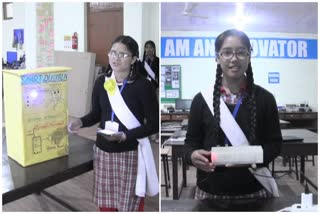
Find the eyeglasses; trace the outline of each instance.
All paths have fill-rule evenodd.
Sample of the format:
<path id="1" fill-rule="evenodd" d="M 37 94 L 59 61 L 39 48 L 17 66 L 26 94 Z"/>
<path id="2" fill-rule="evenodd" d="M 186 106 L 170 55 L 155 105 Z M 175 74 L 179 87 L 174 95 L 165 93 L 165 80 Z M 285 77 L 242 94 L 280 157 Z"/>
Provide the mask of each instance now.
<path id="1" fill-rule="evenodd" d="M 234 56 L 235 54 L 236 56 L 239 60 L 244 60 L 249 56 L 249 52 L 245 49 L 241 49 L 234 51 L 231 49 L 224 49 L 226 50 L 222 50 L 219 54 L 223 59 L 228 60 L 232 59 Z"/>
<path id="2" fill-rule="evenodd" d="M 120 59 L 125 59 L 129 57 L 130 57 L 130 55 L 126 53 L 122 52 L 118 52 L 118 54 L 115 50 L 111 50 L 110 52 L 109 50 L 108 56 L 111 57 L 118 57 Z"/>

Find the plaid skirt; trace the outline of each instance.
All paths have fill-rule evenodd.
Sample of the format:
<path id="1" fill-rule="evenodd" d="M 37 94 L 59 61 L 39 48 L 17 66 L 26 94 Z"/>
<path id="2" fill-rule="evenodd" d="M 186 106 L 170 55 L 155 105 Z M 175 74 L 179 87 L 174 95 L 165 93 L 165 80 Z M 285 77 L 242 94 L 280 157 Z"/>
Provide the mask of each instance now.
<path id="1" fill-rule="evenodd" d="M 99 207 L 114 208 L 121 212 L 130 211 L 138 211 L 140 202 L 143 198 L 139 197 L 135 195 L 135 188 L 137 175 L 138 151 L 131 151 L 116 153 L 109 153 L 102 150 L 95 146 L 94 147 L 94 200 L 95 204 Z"/>
<path id="2" fill-rule="evenodd" d="M 198 200 L 209 199 L 220 199 L 224 200 L 243 199 L 250 199 L 259 198 L 263 199 L 264 198 L 269 198 L 273 197 L 271 193 L 270 193 L 264 189 L 262 189 L 256 192 L 249 194 L 232 196 L 226 195 L 214 195 L 206 192 L 202 190 L 197 186 L 196 185 L 195 196 L 194 198 Z"/>

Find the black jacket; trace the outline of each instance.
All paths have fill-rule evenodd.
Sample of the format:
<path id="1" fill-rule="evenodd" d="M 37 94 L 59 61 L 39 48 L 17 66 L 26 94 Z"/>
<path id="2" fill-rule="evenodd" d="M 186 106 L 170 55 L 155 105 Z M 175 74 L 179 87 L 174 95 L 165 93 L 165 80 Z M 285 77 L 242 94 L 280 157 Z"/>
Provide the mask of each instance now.
<path id="1" fill-rule="evenodd" d="M 256 138 L 256 142 L 250 144 L 262 145 L 264 162 L 260 166 L 267 166 L 276 157 L 281 153 L 282 139 L 276 102 L 272 94 L 261 87 L 256 85 Z M 203 190 L 218 195 L 238 195 L 252 193 L 261 189 L 262 187 L 247 168 L 243 167 L 232 167 L 228 168 L 224 167 L 217 167 L 214 173 L 208 173 L 198 169 L 197 172 L 197 185 Z M 185 159 L 188 164 L 192 164 L 191 159 L 191 155 L 194 150 L 203 149 L 210 151 L 212 146 L 223 145 L 225 136 L 220 127 L 220 138 L 218 142 L 215 141 L 214 132 L 213 116 L 204 99 L 202 94 L 198 93 L 194 98 L 190 110 L 188 128 L 185 143 Z M 240 108 L 236 120 L 239 125 L 246 136 L 249 140 L 249 112 L 246 98 Z M 232 113 L 235 105 L 227 105 Z"/>
<path id="2" fill-rule="evenodd" d="M 159 58 L 155 56 L 155 57 L 152 63 L 150 64 L 149 65 L 153 72 L 155 73 L 156 81 L 154 80 L 150 77 L 152 83 L 156 90 L 159 86 Z M 146 70 L 146 69 L 142 69 L 144 70 L 140 70 L 142 71 L 142 75 L 146 77 L 148 77 L 149 76 L 147 71 Z M 144 68 L 144 60 L 142 63 L 143 67 Z"/>
<path id="3" fill-rule="evenodd" d="M 108 152 L 120 152 L 133 150 L 137 150 L 138 141 L 135 139 L 143 138 L 159 131 L 159 106 L 154 88 L 150 82 L 146 78 L 140 77 L 130 84 L 128 81 L 121 94 L 128 107 L 142 125 L 142 126 L 129 130 L 120 122 L 115 114 L 114 121 L 119 123 L 119 131 L 123 131 L 127 135 L 127 140 L 121 143 L 115 142 L 107 142 L 101 135 L 97 134 L 96 146 L 101 149 Z M 90 113 L 81 118 L 84 127 L 88 127 L 100 122 L 99 127 L 104 129 L 105 121 L 111 120 L 111 114 L 112 110 L 108 95 L 104 88 L 105 76 L 103 75 L 96 80 L 92 94 L 92 108 Z"/>

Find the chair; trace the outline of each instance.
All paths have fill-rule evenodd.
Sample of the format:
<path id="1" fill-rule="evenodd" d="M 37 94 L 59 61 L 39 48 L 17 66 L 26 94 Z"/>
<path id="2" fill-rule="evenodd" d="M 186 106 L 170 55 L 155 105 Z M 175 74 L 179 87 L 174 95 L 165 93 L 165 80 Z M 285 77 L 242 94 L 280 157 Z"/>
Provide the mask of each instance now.
<path id="1" fill-rule="evenodd" d="M 165 187 L 166 193 L 166 197 L 169 197 L 169 194 L 168 189 L 171 188 L 170 181 L 169 165 L 168 161 L 168 157 L 170 153 L 170 148 L 172 147 L 165 147 L 161 148 L 161 159 L 163 163 L 164 175 L 164 179 L 165 183 L 160 185 L 162 186 L 160 187 Z"/>

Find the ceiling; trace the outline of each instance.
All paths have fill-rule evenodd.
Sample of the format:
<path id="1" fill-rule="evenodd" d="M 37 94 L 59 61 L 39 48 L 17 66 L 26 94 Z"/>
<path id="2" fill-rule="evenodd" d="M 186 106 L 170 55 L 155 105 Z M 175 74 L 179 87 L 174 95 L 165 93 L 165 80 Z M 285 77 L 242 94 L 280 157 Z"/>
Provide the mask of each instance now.
<path id="1" fill-rule="evenodd" d="M 269 32 L 292 33 L 306 33 L 317 34 L 318 30 L 318 6 L 316 2 L 307 3 L 303 2 L 292 3 L 288 2 L 282 3 L 274 2 L 270 3 L 264 2 L 247 2 L 249 3 L 243 3 L 243 14 L 250 17 L 250 21 L 244 26 L 243 30 L 250 32 Z M 232 2 L 224 3 L 213 2 L 195 3 L 189 3 L 178 2 L 174 3 L 161 3 L 161 31 L 215 31 L 220 32 L 235 27 L 230 18 L 236 14 L 236 3 Z M 182 13 L 187 10 L 191 16 L 187 16 Z"/>

